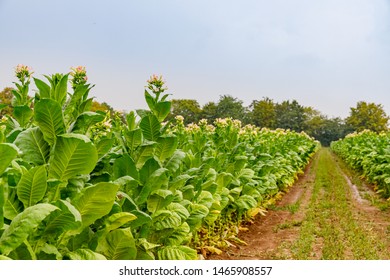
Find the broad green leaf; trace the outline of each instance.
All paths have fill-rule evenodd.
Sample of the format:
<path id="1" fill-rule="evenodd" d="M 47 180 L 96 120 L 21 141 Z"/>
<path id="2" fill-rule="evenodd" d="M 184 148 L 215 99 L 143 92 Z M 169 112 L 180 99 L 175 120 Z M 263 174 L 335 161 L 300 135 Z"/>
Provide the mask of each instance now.
<path id="1" fill-rule="evenodd" d="M 154 213 L 158 210 L 162 209 L 170 203 L 171 203 L 174 198 L 174 197 L 173 193 L 169 190 L 167 190 L 159 189 L 149 196 L 148 200 L 147 201 L 147 208 L 149 212 Z"/>
<path id="2" fill-rule="evenodd" d="M 105 222 L 106 227 L 106 231 L 111 231 L 117 229 L 130 222 L 138 218 L 137 217 L 137 216 L 131 213 L 125 212 L 119 212 L 121 213 L 116 213 L 108 217 Z"/>
<path id="3" fill-rule="evenodd" d="M 135 179 L 135 180 L 139 180 L 139 174 L 134 162 L 128 154 L 123 154 L 122 156 L 116 159 L 113 165 L 113 180 L 120 178 L 124 176 L 129 176 Z"/>
<path id="4" fill-rule="evenodd" d="M 129 112 L 126 116 L 127 126 L 129 131 L 132 131 L 136 129 L 136 117 L 134 111 Z"/>
<path id="5" fill-rule="evenodd" d="M 67 201 L 63 200 L 59 200 L 54 203 L 59 209 L 51 213 L 46 222 L 45 227 L 44 234 L 56 234 L 58 235 L 68 230 L 76 229 L 81 223 L 81 215 L 77 209 L 73 205 Z"/>
<path id="6" fill-rule="evenodd" d="M 154 96 L 153 98 L 152 96 L 146 89 L 144 92 L 145 99 L 148 105 L 149 109 L 153 111 L 155 107 L 156 103 Z"/>
<path id="7" fill-rule="evenodd" d="M 152 218 L 146 213 L 139 210 L 133 210 L 129 212 L 137 217 L 137 219 L 132 221 L 131 220 L 130 227 L 133 229 L 135 229 L 145 224 L 148 224 L 152 222 Z"/>
<path id="8" fill-rule="evenodd" d="M 241 195 L 235 202 L 235 203 L 240 210 L 248 210 L 257 206 L 257 202 L 256 201 L 252 196 L 246 195 Z"/>
<path id="9" fill-rule="evenodd" d="M 161 101 L 157 103 L 156 104 L 154 110 L 153 110 L 157 117 L 158 121 L 163 122 L 168 115 L 169 115 L 171 107 L 171 102 L 169 101 Z"/>
<path id="10" fill-rule="evenodd" d="M 107 260 L 106 257 L 101 254 L 95 252 L 89 249 L 77 249 L 76 251 L 67 253 L 67 257 L 71 260 Z"/>
<path id="11" fill-rule="evenodd" d="M 90 111 L 92 106 L 93 98 L 90 98 L 82 102 L 78 108 L 80 113 L 88 111 Z"/>
<path id="12" fill-rule="evenodd" d="M 47 186 L 47 177 L 46 170 L 45 166 L 38 166 L 29 170 L 23 174 L 17 186 L 17 194 L 20 201 L 22 201 L 25 207 L 26 208 L 34 205 L 41 200 L 42 200 L 46 192 Z"/>
<path id="13" fill-rule="evenodd" d="M 152 173 L 142 188 L 136 200 L 137 203 L 140 204 L 145 203 L 147 199 L 151 192 L 152 192 L 159 189 L 166 188 L 168 183 L 168 178 L 166 174 L 168 170 L 164 168 L 160 168 L 158 169 Z"/>
<path id="14" fill-rule="evenodd" d="M 2 175 L 5 170 L 14 158 L 16 158 L 17 154 L 18 154 L 18 150 L 16 146 L 12 144 L 4 143 L 0 143 L 0 153 L 1 157 L 0 164 L 0 176 Z"/>
<path id="15" fill-rule="evenodd" d="M 184 243 L 182 242 L 188 241 L 191 239 L 192 235 L 191 236 L 191 231 L 189 225 L 185 222 L 175 229 L 173 233 L 172 233 L 164 240 L 164 244 L 169 245 L 179 245 Z"/>
<path id="16" fill-rule="evenodd" d="M 221 190 L 226 187 L 227 188 L 231 182 L 233 178 L 233 175 L 229 173 L 223 172 L 217 175 L 217 179 L 216 181 L 219 187 L 217 188 L 220 190 Z"/>
<path id="17" fill-rule="evenodd" d="M 55 178 L 61 180 L 67 180 L 77 175 L 88 174 L 93 170 L 98 160 L 96 148 L 86 136 L 78 134 L 64 134 L 59 136 L 55 146 L 53 156 L 49 162 L 49 178 Z"/>
<path id="18" fill-rule="evenodd" d="M 126 142 L 127 146 L 130 152 L 132 152 L 138 147 L 142 144 L 142 133 L 141 129 L 138 128 L 130 131 L 126 131 L 125 130 L 124 135 Z"/>
<path id="19" fill-rule="evenodd" d="M 57 85 L 56 86 L 54 92 L 52 93 L 55 95 L 50 97 L 55 100 L 60 104 L 63 105 L 66 100 L 67 92 L 67 88 L 68 78 L 69 74 L 65 74 L 67 75 L 63 75 L 61 79 Z"/>
<path id="20" fill-rule="evenodd" d="M 103 156 L 109 152 L 115 142 L 115 139 L 113 138 L 103 138 L 95 144 L 98 153 L 98 157 L 99 159 L 103 157 Z"/>
<path id="21" fill-rule="evenodd" d="M 160 123 L 156 116 L 149 114 L 141 119 L 140 123 L 140 127 L 142 131 L 144 138 L 150 141 L 157 141 L 157 140 L 160 135 L 161 124 Z"/>
<path id="22" fill-rule="evenodd" d="M 198 198 L 197 199 L 197 203 L 206 206 L 208 208 L 212 207 L 211 206 L 214 201 L 213 195 L 210 192 L 206 191 L 201 191 L 201 192 Z"/>
<path id="23" fill-rule="evenodd" d="M 207 191 L 214 195 L 217 192 L 218 188 L 218 184 L 212 181 L 208 181 L 204 183 L 204 186 L 202 183 L 202 190 L 203 190 Z"/>
<path id="24" fill-rule="evenodd" d="M 66 115 L 68 119 L 76 110 L 74 118 L 75 117 L 77 117 L 78 113 L 79 106 L 78 105 L 79 102 L 82 98 L 89 90 L 89 86 L 87 85 L 78 85 L 75 89 L 73 94 L 71 96 L 69 102 L 66 107 L 64 111 L 65 117 Z"/>
<path id="25" fill-rule="evenodd" d="M 166 246 L 157 252 L 158 258 L 160 260 L 198 260 L 197 251 L 193 249 L 186 246 Z"/>
<path id="26" fill-rule="evenodd" d="M 157 230 L 161 230 L 171 228 L 169 229 L 174 229 L 180 226 L 181 222 L 181 219 L 179 215 L 175 212 L 167 210 L 159 210 L 154 213 L 152 217 L 153 221 L 153 227 Z"/>
<path id="27" fill-rule="evenodd" d="M 81 114 L 80 114 L 77 119 L 72 128 L 72 133 L 77 133 L 86 134 L 90 127 L 99 122 L 103 121 L 105 117 L 105 115 L 94 112 L 85 112 Z"/>
<path id="28" fill-rule="evenodd" d="M 3 233 L 0 239 L 0 252 L 5 255 L 8 255 L 11 251 L 15 249 L 24 242 L 27 238 L 41 222 L 44 219 L 52 212 L 58 208 L 56 206 L 49 204 L 37 204 L 26 209 L 21 213 L 16 216 L 12 221 L 10 225 Z"/>
<path id="29" fill-rule="evenodd" d="M 137 254 L 137 250 L 135 245 L 135 241 L 131 233 L 130 228 L 124 229 L 118 229 L 114 230 L 107 234 L 105 241 L 106 241 L 106 249 L 104 252 L 108 259 L 113 260 L 134 260 Z"/>
<path id="30" fill-rule="evenodd" d="M 209 212 L 209 210 L 206 206 L 199 204 L 191 204 L 188 206 L 188 210 L 190 214 L 190 217 L 188 217 L 187 222 L 192 228 L 195 228 L 201 225 L 203 220 L 203 218 L 207 216 Z"/>
<path id="31" fill-rule="evenodd" d="M 33 115 L 33 110 L 27 105 L 18 105 L 20 106 L 15 106 L 14 109 L 13 113 L 16 120 L 17 120 L 21 127 L 26 127 Z"/>
<path id="32" fill-rule="evenodd" d="M 158 138 L 155 152 L 157 157 L 161 160 L 159 161 L 164 161 L 166 158 L 171 157 L 176 150 L 178 143 L 177 137 L 175 136 L 162 136 Z"/>
<path id="33" fill-rule="evenodd" d="M 176 177 L 171 181 L 169 183 L 169 189 L 173 191 L 176 190 L 181 189 L 186 183 L 189 179 L 193 178 L 193 177 L 187 174 L 183 174 Z"/>
<path id="34" fill-rule="evenodd" d="M 26 162 L 31 163 L 35 165 L 42 165 L 46 163 L 48 159 L 50 150 L 50 146 L 48 144 L 44 139 L 43 135 L 38 126 L 33 128 L 30 128 L 20 133 L 17 137 L 14 143 L 22 152 L 22 157 Z"/>
<path id="35" fill-rule="evenodd" d="M 83 189 L 81 193 L 73 202 L 73 203 L 80 213 L 82 218 L 82 223 L 84 227 L 89 226 L 98 219 L 108 214 L 111 210 L 116 197 L 116 193 L 118 189 L 117 185 L 110 183 L 103 182 Z"/>
<path id="36" fill-rule="evenodd" d="M 16 190 L 14 191 L 8 192 L 8 195 L 4 205 L 4 217 L 10 220 L 13 220 L 17 215 L 23 211 L 23 205 L 21 201 L 17 198 L 16 194 Z"/>
<path id="37" fill-rule="evenodd" d="M 190 215 L 189 211 L 182 205 L 176 202 L 172 202 L 174 203 L 170 203 L 166 208 L 168 210 L 176 213 L 181 217 L 182 221 L 185 221 Z"/>
<path id="38" fill-rule="evenodd" d="M 36 86 L 38 88 L 40 97 L 40 98 L 44 99 L 43 98 L 47 99 L 50 98 L 50 86 L 41 80 L 36 78 L 33 78 Z"/>
<path id="39" fill-rule="evenodd" d="M 255 174 L 254 170 L 247 168 L 242 169 L 237 175 L 238 180 L 239 179 L 243 179 L 247 181 L 251 180 L 254 176 Z"/>
<path id="40" fill-rule="evenodd" d="M 0 260 L 14 260 L 10 258 L 2 255 L 0 255 Z"/>
<path id="41" fill-rule="evenodd" d="M 61 134 L 65 132 L 65 127 L 62 112 L 61 105 L 57 101 L 50 99 L 41 99 L 36 103 L 34 108 L 35 114 L 35 120 L 42 132 L 45 139 L 52 147 L 56 141 L 57 135 Z"/>
<path id="42" fill-rule="evenodd" d="M 151 158 L 147 160 L 140 170 L 139 175 L 141 183 L 144 184 L 148 181 L 151 176 L 157 169 L 161 168 L 160 164 L 153 158 Z"/>
<path id="43" fill-rule="evenodd" d="M 248 157 L 246 156 L 237 156 L 235 157 L 234 166 L 234 171 L 237 172 L 238 172 L 244 168 L 247 163 L 248 159 Z"/>
<path id="44" fill-rule="evenodd" d="M 171 173 L 175 173 L 179 168 L 181 163 L 185 157 L 186 155 L 183 151 L 177 150 L 176 150 L 172 156 L 168 161 L 165 166 Z"/>
<path id="45" fill-rule="evenodd" d="M 137 168 L 140 169 L 148 159 L 154 156 L 155 143 L 144 143 L 146 144 L 142 144 L 137 150 L 134 157 L 136 165 Z"/>

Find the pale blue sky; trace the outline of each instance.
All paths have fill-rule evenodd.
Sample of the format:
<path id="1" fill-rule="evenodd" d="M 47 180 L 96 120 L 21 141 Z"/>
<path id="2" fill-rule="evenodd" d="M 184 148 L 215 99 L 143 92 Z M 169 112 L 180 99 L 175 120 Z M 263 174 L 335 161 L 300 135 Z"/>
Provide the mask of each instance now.
<path id="1" fill-rule="evenodd" d="M 116 0 L 105 1 L 77 0 L 60 1 L 38 0 L 0 0 L 0 89 L 12 85 L 14 68 L 19 63 L 33 67 L 36 77 L 43 78 L 42 74 L 65 73 L 73 66 L 86 65 L 90 82 L 96 85 L 91 94 L 101 102 L 107 102 L 117 109 L 131 110 L 147 106 L 143 98 L 144 82 L 153 74 L 163 74 L 173 98 L 195 98 L 202 105 L 209 101 L 217 101 L 220 95 L 228 94 L 243 100 L 245 105 L 266 96 L 277 102 L 288 99 L 295 99 L 304 106 L 313 106 L 329 116 L 347 116 L 351 107 L 361 100 L 383 104 L 386 111 L 390 116 L 390 1 L 378 0 L 257 0 L 195 0 L 134 1 Z"/>

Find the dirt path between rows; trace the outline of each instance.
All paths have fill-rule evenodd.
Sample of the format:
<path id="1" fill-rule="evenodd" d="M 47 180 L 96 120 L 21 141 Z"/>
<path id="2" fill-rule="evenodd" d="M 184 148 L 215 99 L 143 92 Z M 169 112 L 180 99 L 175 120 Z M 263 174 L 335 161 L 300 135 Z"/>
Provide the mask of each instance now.
<path id="1" fill-rule="evenodd" d="M 247 226 L 248 230 L 240 233 L 238 237 L 248 245 L 242 245 L 236 244 L 226 249 L 222 254 L 209 256 L 208 259 L 215 260 L 235 260 L 284 259 L 295 259 L 294 249 L 294 245 L 299 238 L 301 225 L 305 221 L 307 212 L 310 210 L 316 176 L 318 161 L 318 153 L 297 181 L 274 207 L 268 210 L 266 216 L 258 215 L 252 224 Z M 350 178 L 342 171 L 337 158 L 333 155 L 334 166 L 340 170 L 340 173 L 344 175 L 349 188 L 346 189 L 346 199 L 352 214 L 351 219 L 358 223 L 358 227 L 364 228 L 369 234 L 373 233 L 374 238 L 379 238 L 383 245 L 377 254 L 379 259 L 388 259 L 390 254 L 390 215 L 389 210 L 383 211 L 371 205 L 371 203 L 360 195 L 360 192 L 369 192 L 374 193 L 367 187 L 360 187 L 360 190 L 352 183 Z M 313 236 L 313 240 L 309 259 L 321 259 L 324 242 L 320 234 Z M 348 253 L 348 247 L 344 254 L 344 259 L 352 259 L 356 258 L 352 251 Z M 317 200 L 320 200 L 326 190 L 320 189 Z"/>

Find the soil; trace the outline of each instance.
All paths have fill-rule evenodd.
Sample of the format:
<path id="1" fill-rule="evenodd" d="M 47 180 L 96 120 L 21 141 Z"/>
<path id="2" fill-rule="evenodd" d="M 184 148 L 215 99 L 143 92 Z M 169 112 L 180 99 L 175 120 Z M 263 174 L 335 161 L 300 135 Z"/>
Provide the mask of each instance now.
<path id="1" fill-rule="evenodd" d="M 317 160 L 315 156 L 302 175 L 297 181 L 283 196 L 281 200 L 277 202 L 275 206 L 268 210 L 265 216 L 257 215 L 252 224 L 245 226 L 249 229 L 239 233 L 238 238 L 248 245 L 235 244 L 224 251 L 220 255 L 214 254 L 207 257 L 207 259 L 214 260 L 230 260 L 293 259 L 293 255 L 291 251 L 291 244 L 298 239 L 300 230 L 300 225 L 305 217 L 312 194 L 314 182 L 315 182 Z M 362 196 L 361 193 L 369 193 L 373 194 L 372 187 L 365 185 L 359 188 L 352 183 L 350 178 L 344 173 L 343 173 L 350 188 L 349 194 L 352 207 L 353 218 L 366 226 L 369 225 L 384 242 L 385 245 L 386 257 L 390 251 L 390 239 L 389 235 L 390 223 L 390 215 L 389 211 L 381 211 Z M 312 247 L 312 253 L 313 259 L 319 259 L 321 255 L 323 242 L 322 238 L 316 238 Z M 335 163 L 340 168 L 338 162 L 335 158 Z M 346 255 L 348 259 L 348 251 Z"/>

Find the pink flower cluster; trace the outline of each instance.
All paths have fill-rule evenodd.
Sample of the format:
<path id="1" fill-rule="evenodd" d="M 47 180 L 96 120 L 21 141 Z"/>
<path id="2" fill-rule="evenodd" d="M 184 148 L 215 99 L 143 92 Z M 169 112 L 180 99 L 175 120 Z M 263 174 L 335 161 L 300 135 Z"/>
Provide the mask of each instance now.
<path id="1" fill-rule="evenodd" d="M 74 78 L 72 78 L 71 82 L 74 88 L 78 85 L 82 85 L 86 83 L 88 79 L 86 72 L 86 67 L 84 66 L 78 66 L 76 67 L 71 67 L 72 72 L 71 70 L 70 75 Z"/>
<path id="2" fill-rule="evenodd" d="M 74 77 L 79 77 L 85 80 L 86 82 L 88 79 L 86 75 L 86 67 L 84 66 L 79 66 L 75 67 L 71 67 L 72 72 L 69 74 Z"/>
<path id="3" fill-rule="evenodd" d="M 151 79 L 147 80 L 148 86 L 149 89 L 154 92 L 162 92 L 168 89 L 167 87 L 163 87 L 165 83 L 161 74 L 160 76 L 154 74 L 149 78 Z"/>
<path id="4" fill-rule="evenodd" d="M 20 81 L 24 82 L 26 78 L 29 79 L 30 79 L 33 73 L 32 68 L 28 66 L 22 64 L 18 64 L 15 69 L 15 72 L 16 76 Z"/>

